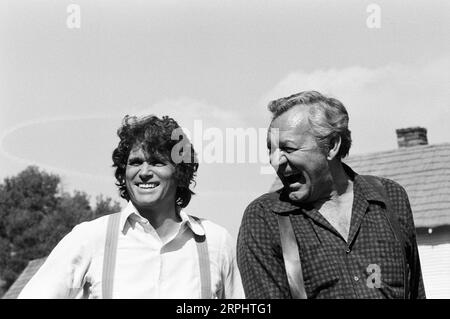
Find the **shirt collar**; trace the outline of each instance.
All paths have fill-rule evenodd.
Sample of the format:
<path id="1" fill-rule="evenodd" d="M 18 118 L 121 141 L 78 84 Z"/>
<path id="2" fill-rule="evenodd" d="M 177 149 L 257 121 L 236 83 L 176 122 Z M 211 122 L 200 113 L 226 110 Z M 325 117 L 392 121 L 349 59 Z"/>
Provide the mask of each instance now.
<path id="1" fill-rule="evenodd" d="M 182 210 L 180 210 L 179 215 L 181 219 L 181 228 L 185 223 L 196 235 L 203 236 L 205 235 L 204 230 L 200 222 Z M 120 229 L 125 232 L 125 227 L 128 220 L 133 217 L 147 221 L 144 217 L 141 216 L 130 200 L 127 205 L 121 214 L 120 223 Z"/>
<path id="2" fill-rule="evenodd" d="M 307 204 L 303 203 L 302 204 L 293 202 L 289 199 L 287 194 L 284 190 L 284 188 L 273 193 L 269 193 L 269 199 L 268 203 L 272 211 L 279 214 L 284 214 L 297 210 L 301 210 L 307 207 Z"/>
<path id="3" fill-rule="evenodd" d="M 121 212 L 120 225 L 120 229 L 123 231 L 125 231 L 125 227 L 127 222 L 131 215 L 135 214 L 140 217 L 142 218 L 135 207 L 134 206 L 130 200 L 127 205 L 123 211 Z"/>
<path id="4" fill-rule="evenodd" d="M 381 202 L 386 204 L 386 200 L 377 190 L 375 186 L 362 175 L 360 175 L 353 171 L 349 166 L 344 163 L 342 163 L 344 169 L 347 174 L 354 182 L 354 192 L 359 193 L 368 201 L 374 201 Z M 296 203 L 292 201 L 288 198 L 287 192 L 282 189 L 276 192 L 269 194 L 271 200 L 269 201 L 272 211 L 279 214 L 285 214 L 297 210 L 309 210 L 313 209 L 312 205 L 305 203 Z"/>

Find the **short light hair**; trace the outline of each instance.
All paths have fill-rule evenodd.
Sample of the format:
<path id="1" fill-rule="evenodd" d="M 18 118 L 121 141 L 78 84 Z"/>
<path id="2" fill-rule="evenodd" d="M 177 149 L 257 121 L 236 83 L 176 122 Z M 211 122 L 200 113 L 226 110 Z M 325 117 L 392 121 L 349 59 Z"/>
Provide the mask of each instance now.
<path id="1" fill-rule="evenodd" d="M 315 137 L 319 146 L 324 152 L 328 152 L 333 145 L 337 137 L 341 137 L 341 145 L 337 155 L 338 158 L 343 158 L 348 155 L 352 142 L 351 137 L 351 133 L 348 127 L 349 117 L 345 106 L 337 99 L 328 97 L 316 91 L 304 91 L 293 95 L 275 100 L 269 103 L 268 108 L 273 116 L 272 121 L 291 108 L 298 105 L 304 105 L 309 107 L 307 113 L 312 135 Z"/>

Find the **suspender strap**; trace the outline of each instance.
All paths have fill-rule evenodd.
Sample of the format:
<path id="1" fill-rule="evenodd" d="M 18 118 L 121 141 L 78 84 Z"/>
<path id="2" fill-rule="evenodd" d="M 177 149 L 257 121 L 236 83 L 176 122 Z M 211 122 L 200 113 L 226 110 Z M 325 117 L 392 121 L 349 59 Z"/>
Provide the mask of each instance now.
<path id="1" fill-rule="evenodd" d="M 111 214 L 108 218 L 107 230 L 104 253 L 102 280 L 102 295 L 104 299 L 112 299 L 112 295 L 114 278 L 114 273 L 116 261 L 117 244 L 118 240 L 120 219 L 120 214 Z M 206 235 L 202 236 L 194 234 L 194 236 L 196 243 L 199 261 L 201 289 L 201 299 L 212 299 L 211 286 L 210 259 L 207 244 Z M 194 217 L 199 223 L 201 225 L 200 220 L 196 217 Z"/>
<path id="2" fill-rule="evenodd" d="M 117 245 L 119 232 L 120 216 L 119 212 L 108 216 L 108 220 L 106 238 L 105 243 L 103 263 L 102 282 L 102 295 L 104 299 L 112 299 L 114 273 L 116 260 Z"/>
<path id="3" fill-rule="evenodd" d="M 199 261 L 201 290 L 201 299 L 212 299 L 211 286 L 211 281 L 210 262 L 208 248 L 207 244 L 206 235 L 200 236 L 194 233 L 194 237 L 196 242 L 197 249 Z M 201 223 L 199 218 L 192 216 L 202 227 Z"/>
<path id="4" fill-rule="evenodd" d="M 304 283 L 300 258 L 297 243 L 290 219 L 289 215 L 285 216 L 281 215 L 277 215 L 280 232 L 280 236 L 286 272 L 292 298 L 299 299 L 307 299 Z M 408 299 L 409 293 L 410 282 L 408 279 L 408 265 L 406 251 L 406 245 L 398 219 L 393 210 L 385 188 L 379 179 L 373 176 L 364 175 L 364 178 L 372 185 L 373 185 L 386 201 L 386 216 L 395 238 L 401 245 L 403 258 L 404 299 Z M 416 274 L 416 265 L 412 264 L 412 274 Z M 411 286 L 416 282 L 411 274 Z"/>
<path id="5" fill-rule="evenodd" d="M 366 180 L 375 187 L 380 194 L 385 198 L 386 202 L 386 215 L 391 228 L 394 234 L 396 240 L 401 244 L 403 259 L 403 268 L 404 290 L 404 299 L 409 299 L 409 292 L 408 267 L 408 263 L 406 253 L 406 245 L 397 216 L 396 216 L 391 204 L 390 200 L 384 187 L 381 181 L 377 178 L 369 175 L 365 175 Z"/>
<path id="6" fill-rule="evenodd" d="M 286 272 L 292 299 L 307 299 L 306 291 L 305 290 L 301 264 L 297 242 L 295 236 L 289 215 L 281 215 L 277 214 L 280 233 L 280 237 L 285 267 Z"/>

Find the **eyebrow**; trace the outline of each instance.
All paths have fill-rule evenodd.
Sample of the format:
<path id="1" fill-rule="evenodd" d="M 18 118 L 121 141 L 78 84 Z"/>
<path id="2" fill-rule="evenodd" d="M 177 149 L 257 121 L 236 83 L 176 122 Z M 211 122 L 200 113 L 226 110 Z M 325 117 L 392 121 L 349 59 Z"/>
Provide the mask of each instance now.
<path id="1" fill-rule="evenodd" d="M 139 155 L 130 155 L 127 161 L 129 162 L 135 160 L 140 160 L 145 161 L 150 163 L 153 162 L 170 163 L 170 161 L 166 158 L 160 155 L 145 156 Z"/>
<path id="2" fill-rule="evenodd" d="M 291 139 L 288 139 L 284 140 L 278 141 L 278 147 L 284 147 L 288 146 L 289 147 L 293 146 L 294 147 L 298 147 L 297 143 L 293 140 Z M 268 138 L 267 144 L 268 146 L 271 145 L 271 142 Z"/>

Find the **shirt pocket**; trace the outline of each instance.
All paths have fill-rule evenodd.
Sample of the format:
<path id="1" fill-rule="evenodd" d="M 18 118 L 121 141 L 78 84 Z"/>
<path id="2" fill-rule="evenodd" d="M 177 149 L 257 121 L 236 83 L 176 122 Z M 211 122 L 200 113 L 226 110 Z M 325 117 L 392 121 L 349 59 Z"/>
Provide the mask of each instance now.
<path id="1" fill-rule="evenodd" d="M 379 237 L 376 241 L 375 247 L 372 251 L 372 255 L 370 259 L 370 263 L 367 267 L 367 272 L 368 280 L 375 270 L 380 281 L 382 291 L 384 291 L 390 296 L 396 298 L 400 298 L 403 296 L 404 282 L 404 259 L 401 244 L 393 238 L 383 238 Z"/>

